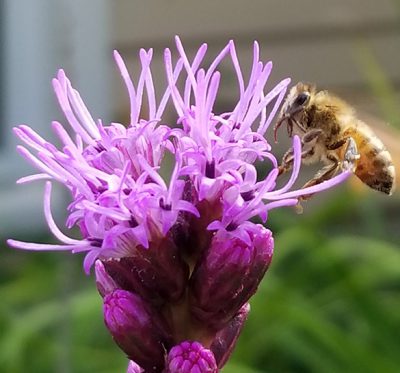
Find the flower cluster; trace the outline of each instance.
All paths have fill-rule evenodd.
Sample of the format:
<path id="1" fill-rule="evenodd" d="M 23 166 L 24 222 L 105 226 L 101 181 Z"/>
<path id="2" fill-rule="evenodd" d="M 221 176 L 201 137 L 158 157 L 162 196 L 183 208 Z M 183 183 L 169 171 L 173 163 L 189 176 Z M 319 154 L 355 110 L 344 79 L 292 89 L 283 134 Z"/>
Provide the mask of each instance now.
<path id="1" fill-rule="evenodd" d="M 291 191 L 300 169 L 301 159 L 301 143 L 298 137 L 293 138 L 294 167 L 288 182 L 277 189 L 278 168 L 271 147 L 264 136 L 284 97 L 290 80 L 285 78 L 267 93 L 265 87 L 273 64 L 260 62 L 258 44 L 254 43 L 252 68 L 246 83 L 243 76 L 233 41 L 229 42 L 208 67 L 203 67 L 208 45 L 203 44 L 191 60 L 187 57 L 180 40 L 176 38 L 178 57 L 174 63 L 170 49 L 164 51 L 166 90 L 160 95 L 156 95 L 151 72 L 152 51 L 140 50 L 141 72 L 135 86 L 120 55 L 115 51 L 114 57 L 128 91 L 130 102 L 130 122 L 127 126 L 117 123 L 105 124 L 94 120 L 79 95 L 61 69 L 52 83 L 61 108 L 72 130 L 73 136 L 57 121 L 51 125 L 61 142 L 61 147 L 54 146 L 24 124 L 14 129 L 15 133 L 29 147 L 19 146 L 18 151 L 41 172 L 21 179 L 21 183 L 45 178 L 44 213 L 50 229 L 61 243 L 57 245 L 29 243 L 13 240 L 7 241 L 13 247 L 32 250 L 69 250 L 74 253 L 85 252 L 84 269 L 89 272 L 94 263 L 98 290 L 103 298 L 105 324 L 116 342 L 130 359 L 128 372 L 217 372 L 228 360 L 249 311 L 248 300 L 255 292 L 271 261 L 274 246 L 271 230 L 249 220 L 258 216 L 265 224 L 270 210 L 278 207 L 297 205 L 299 197 L 324 190 L 344 180 L 349 175 L 347 171 L 326 182 L 309 188 Z M 50 207 L 52 180 L 61 183 L 71 192 L 72 201 L 68 207 L 67 228 L 78 226 L 83 239 L 74 239 L 65 235 L 55 224 Z M 229 112 L 216 113 L 214 109 L 221 77 L 218 67 L 226 58 L 231 61 L 237 80 L 238 101 Z M 264 161 L 271 171 L 263 180 L 257 175 L 255 162 Z M 163 123 L 163 115 L 176 111 L 176 120 L 172 125 Z M 173 160 L 172 172 L 166 176 L 160 172 L 169 158 Z"/>

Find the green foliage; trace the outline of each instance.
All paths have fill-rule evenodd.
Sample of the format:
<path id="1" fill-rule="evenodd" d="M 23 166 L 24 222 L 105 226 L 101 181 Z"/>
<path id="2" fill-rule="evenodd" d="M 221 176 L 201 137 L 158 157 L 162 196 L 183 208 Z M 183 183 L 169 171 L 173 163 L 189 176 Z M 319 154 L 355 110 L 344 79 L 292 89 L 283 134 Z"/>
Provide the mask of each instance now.
<path id="1" fill-rule="evenodd" d="M 93 277 L 86 277 L 82 271 L 80 258 L 58 253 L 24 253 L 2 250 L 0 295 L 2 300 L 0 307 L 0 371 L 9 373 L 28 372 L 123 372 L 126 368 L 126 362 L 123 355 L 114 344 L 103 326 L 101 300 L 95 288 Z"/>
<path id="2" fill-rule="evenodd" d="M 398 233 L 382 222 L 370 230 L 370 221 L 385 215 L 385 208 L 369 195 L 367 200 L 357 199 L 354 195 L 341 193 L 326 206 L 306 217 L 298 217 L 297 223 L 281 228 L 276 236 L 274 260 L 257 294 L 251 301 L 252 311 L 233 358 L 225 371 L 235 372 L 235 362 L 257 368 L 261 372 L 398 372 L 400 364 L 398 352 L 400 348 L 400 316 L 398 311 L 400 304 L 400 255 Z M 399 209 L 399 200 L 392 200 L 392 208 Z M 400 220 L 398 215 L 394 217 L 398 228 Z M 365 212 L 372 208 L 371 214 Z"/>
<path id="3" fill-rule="evenodd" d="M 389 123 L 395 127 L 400 128 L 400 108 L 395 89 L 392 82 L 388 78 L 378 61 L 377 57 L 373 53 L 371 48 L 366 41 L 356 43 L 355 53 L 355 57 L 365 78 L 367 85 L 373 94 L 379 105 L 382 117 Z"/>
<path id="4" fill-rule="evenodd" d="M 305 205 L 305 215 L 298 215 L 291 209 L 281 210 L 271 214 L 269 222 L 275 233 L 275 254 L 273 262 L 256 296 L 252 298 L 250 316 L 231 360 L 223 371 L 229 373 L 294 372 L 398 372 L 400 341 L 400 265 L 399 236 L 400 216 L 395 213 L 400 207 L 400 201 L 394 197 L 386 204 L 387 200 L 372 192 L 361 198 L 347 191 L 339 191 L 322 206 Z M 26 372 L 99 372 L 104 373 L 125 372 L 126 360 L 121 352 L 114 344 L 103 324 L 100 298 L 97 293 L 93 278 L 85 276 L 81 267 L 81 258 L 59 253 L 27 253 L 3 249 L 2 254 L 0 296 L 0 371 L 13 373 Z M 315 197 L 321 201 L 325 195 Z"/>

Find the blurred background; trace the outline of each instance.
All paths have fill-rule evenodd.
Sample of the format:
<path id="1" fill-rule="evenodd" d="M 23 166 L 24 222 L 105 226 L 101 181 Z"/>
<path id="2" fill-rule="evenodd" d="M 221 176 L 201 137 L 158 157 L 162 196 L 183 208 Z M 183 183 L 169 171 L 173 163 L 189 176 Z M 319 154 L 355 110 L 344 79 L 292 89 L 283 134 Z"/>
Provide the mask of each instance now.
<path id="1" fill-rule="evenodd" d="M 51 139 L 50 124 L 53 119 L 62 120 L 51 87 L 51 79 L 62 66 L 81 94 L 94 117 L 126 123 L 129 117 L 127 95 L 113 62 L 112 49 L 119 49 L 133 74 L 138 70 L 138 48 L 154 48 L 154 79 L 163 87 L 162 56 L 164 47 L 173 47 L 173 35 L 180 35 L 189 56 L 204 42 L 208 42 L 210 60 L 232 38 L 235 42 L 243 70 L 248 71 L 251 61 L 253 40 L 259 40 L 263 59 L 275 62 L 270 85 L 288 76 L 295 82 L 307 80 L 344 97 L 374 129 L 390 150 L 400 173 L 400 0 L 243 1 L 235 0 L 204 1 L 164 0 L 84 0 L 2 0 L 0 4 L 0 236 L 0 372 L 123 372 L 127 363 L 102 324 L 101 303 L 92 278 L 83 274 L 81 257 L 57 253 L 28 253 L 10 250 L 3 241 L 10 237 L 37 242 L 51 242 L 42 212 L 43 185 L 39 182 L 31 185 L 15 186 L 15 180 L 34 171 L 15 151 L 16 142 L 11 130 L 16 124 L 27 123 L 45 137 Z M 274 261 L 251 305 L 252 311 L 234 354 L 223 372 L 400 372 L 400 204 L 400 192 L 389 198 L 369 190 L 353 178 L 349 183 L 317 197 L 305 206 L 304 215 L 298 215 L 291 209 L 277 211 L 271 214 L 268 225 L 274 232 L 276 243 Z M 60 188 L 53 195 L 53 212 L 61 225 L 69 195 Z M 219 105 L 228 109 L 237 95 L 229 79 L 222 84 Z M 281 155 L 285 145 L 275 151 Z M 229 66 L 223 74 L 232 74 Z"/>

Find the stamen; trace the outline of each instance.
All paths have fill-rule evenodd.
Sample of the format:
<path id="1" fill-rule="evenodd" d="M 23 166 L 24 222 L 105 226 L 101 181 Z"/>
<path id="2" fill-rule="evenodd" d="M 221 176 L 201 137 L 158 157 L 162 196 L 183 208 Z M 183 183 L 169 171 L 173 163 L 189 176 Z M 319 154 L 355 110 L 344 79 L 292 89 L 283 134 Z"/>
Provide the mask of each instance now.
<path id="1" fill-rule="evenodd" d="M 133 215 L 129 221 L 129 224 L 131 228 L 136 228 L 139 224 L 135 218 Z"/>
<path id="2" fill-rule="evenodd" d="M 91 246 L 100 248 L 101 247 L 103 243 L 103 239 L 93 237 L 89 237 L 88 239 L 87 237 L 87 242 L 88 240 L 91 244 Z"/>
<path id="3" fill-rule="evenodd" d="M 226 230 L 227 231 L 229 232 L 232 231 L 236 230 L 238 226 L 235 222 L 231 222 L 231 223 L 227 225 Z"/>
<path id="4" fill-rule="evenodd" d="M 246 192 L 242 192 L 241 195 L 241 196 L 245 202 L 249 201 L 253 199 L 255 195 L 254 190 L 250 190 Z"/>
<path id="5" fill-rule="evenodd" d="M 209 178 L 214 179 L 215 177 L 215 162 L 213 159 L 211 162 L 207 162 L 206 164 L 205 171 L 205 176 Z"/>
<path id="6" fill-rule="evenodd" d="M 106 150 L 106 148 L 98 141 L 94 147 L 95 150 L 99 153 L 100 153 Z"/>
<path id="7" fill-rule="evenodd" d="M 125 188 L 121 191 L 126 195 L 129 195 L 131 193 L 132 189 L 130 188 Z"/>
<path id="8" fill-rule="evenodd" d="M 159 203 L 160 207 L 164 210 L 167 211 L 171 211 L 172 207 L 172 205 L 171 204 L 167 204 L 165 203 L 163 198 L 160 198 Z"/>

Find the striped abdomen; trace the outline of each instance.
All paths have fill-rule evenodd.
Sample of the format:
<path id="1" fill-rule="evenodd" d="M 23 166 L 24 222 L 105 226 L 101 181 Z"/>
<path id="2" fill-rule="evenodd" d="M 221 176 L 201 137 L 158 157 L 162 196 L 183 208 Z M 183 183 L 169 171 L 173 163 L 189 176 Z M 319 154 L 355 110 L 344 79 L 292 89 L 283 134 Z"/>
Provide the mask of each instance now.
<path id="1" fill-rule="evenodd" d="M 394 189 L 395 169 L 390 154 L 381 141 L 373 132 L 369 127 L 359 120 L 356 125 L 356 126 L 348 128 L 343 135 L 352 137 L 356 142 L 360 158 L 358 159 L 355 171 L 356 176 L 364 183 L 376 190 L 391 195 Z"/>

